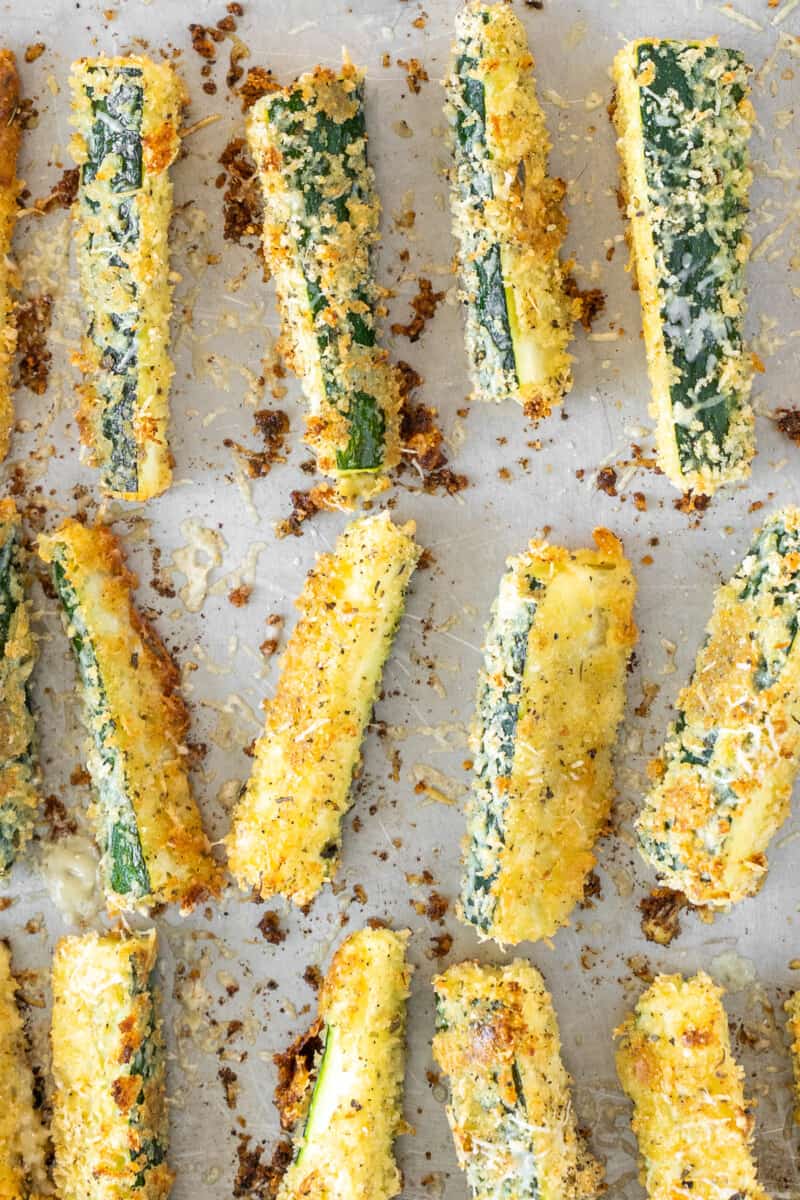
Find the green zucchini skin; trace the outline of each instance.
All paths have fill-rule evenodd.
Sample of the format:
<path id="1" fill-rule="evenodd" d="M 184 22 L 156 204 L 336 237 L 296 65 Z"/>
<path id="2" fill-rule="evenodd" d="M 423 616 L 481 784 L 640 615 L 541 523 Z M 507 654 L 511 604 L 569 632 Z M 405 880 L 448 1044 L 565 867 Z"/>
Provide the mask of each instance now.
<path id="1" fill-rule="evenodd" d="M 87 320 L 82 352 L 77 361 L 85 374 L 78 417 L 83 439 L 91 449 L 93 463 L 101 468 L 102 487 L 120 498 L 143 500 L 163 492 L 171 480 L 172 461 L 167 441 L 168 395 L 173 369 L 169 354 L 169 323 L 171 308 L 168 235 L 173 193 L 168 171 L 179 149 L 178 127 L 186 93 L 170 65 L 134 55 L 128 57 L 83 59 L 73 65 L 73 156 L 79 165 L 79 190 L 74 211 L 78 267 Z"/>
<path id="2" fill-rule="evenodd" d="M 101 674 L 77 594 L 69 579 L 61 553 L 55 557 L 52 567 L 53 584 L 61 602 L 83 692 L 86 720 L 94 745 L 95 765 L 92 773 L 97 791 L 98 809 L 102 817 L 100 832 L 101 851 L 110 889 L 117 894 L 127 896 L 134 903 L 151 894 L 151 884 L 140 841 L 135 812 L 128 792 L 123 759 L 113 742 L 114 720 L 108 704 Z"/>
<path id="3" fill-rule="evenodd" d="M 464 919 L 484 932 L 491 927 L 496 903 L 493 886 L 500 872 L 500 849 L 504 843 L 504 813 L 506 805 L 503 781 L 509 779 L 513 771 L 516 731 L 528 650 L 529 635 L 536 615 L 536 593 L 542 586 L 538 579 L 528 578 L 529 595 L 521 595 L 517 567 L 511 567 L 503 576 L 487 633 L 484 652 L 485 660 L 477 702 L 476 724 L 478 739 L 474 762 L 477 802 L 473 805 L 470 817 L 461 898 Z"/>
<path id="4" fill-rule="evenodd" d="M 749 400 L 753 358 L 742 342 L 746 302 L 745 270 L 751 244 L 747 228 L 751 171 L 748 146 L 753 117 L 749 100 L 748 69 L 741 52 L 706 42 L 642 39 L 621 50 L 613 66 L 617 88 L 614 117 L 619 135 L 623 189 L 631 222 L 632 252 L 642 302 L 644 334 L 652 385 L 660 465 L 676 485 L 710 494 L 720 484 L 746 475 L 754 452 L 753 413 Z"/>
<path id="5" fill-rule="evenodd" d="M 264 248 L 276 280 L 287 335 L 289 361 L 301 377 L 311 408 L 307 440 L 314 446 L 322 470 L 341 478 L 379 472 L 398 462 L 399 395 L 396 376 L 377 344 L 376 316 L 381 300 L 371 267 L 371 249 L 377 239 L 380 207 L 368 158 L 363 76 L 347 63 L 338 74 L 319 67 L 282 91 L 266 96 L 254 107 L 247 133 L 260 170 L 265 200 Z"/>
<path id="6" fill-rule="evenodd" d="M 29 687 L 38 652 L 30 627 L 30 607 L 26 587 L 26 557 L 22 542 L 21 522 L 12 499 L 0 502 L 0 876 L 6 874 L 32 835 L 39 799 L 39 773 L 36 749 L 35 723 L 30 698 Z"/>

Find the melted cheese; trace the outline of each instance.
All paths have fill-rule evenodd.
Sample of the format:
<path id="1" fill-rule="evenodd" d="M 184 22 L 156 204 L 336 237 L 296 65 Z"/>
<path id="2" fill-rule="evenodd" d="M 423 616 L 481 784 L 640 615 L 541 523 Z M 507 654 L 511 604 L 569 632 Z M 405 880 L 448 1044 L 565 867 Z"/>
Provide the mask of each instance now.
<path id="1" fill-rule="evenodd" d="M 432 982 L 437 996 L 437 1029 L 432 1048 L 436 1062 L 448 1078 L 450 1095 L 447 1111 L 458 1158 L 476 1200 L 514 1200 L 531 1195 L 547 1200 L 581 1200 L 599 1195 L 603 1188 L 601 1165 L 593 1159 L 578 1132 L 570 1094 L 570 1080 L 561 1061 L 558 1025 L 552 1002 L 539 972 L 527 962 L 518 959 L 506 966 L 491 966 L 468 961 L 452 966 Z"/>
<path id="2" fill-rule="evenodd" d="M 479 682 L 477 719 L 473 732 L 475 783 L 467 811 L 468 832 L 461 914 L 485 936 L 504 944 L 549 937 L 565 922 L 583 893 L 585 878 L 596 861 L 594 846 L 609 817 L 613 796 L 612 746 L 624 711 L 626 666 L 638 634 L 631 615 L 637 586 L 620 542 L 606 529 L 595 530 L 596 549 L 570 550 L 533 542 L 527 553 L 509 560 L 487 637 L 484 668 Z"/>
<path id="3" fill-rule="evenodd" d="M 264 897 L 280 893 L 302 907 L 336 871 L 342 817 L 350 803 L 350 786 L 383 668 L 402 611 L 406 589 L 420 552 L 413 541 L 414 525 L 395 526 L 386 513 L 353 521 L 339 538 L 334 553 L 319 558 L 298 602 L 300 617 L 283 658 L 276 696 L 266 704 L 265 731 L 256 744 L 253 771 L 235 812 L 227 843 L 230 869 L 242 888 L 258 887 Z"/>
<path id="4" fill-rule="evenodd" d="M 752 1120 L 743 1091 L 743 1072 L 732 1056 L 727 1019 L 721 1001 L 722 991 L 702 972 L 687 981 L 679 975 L 659 975 L 615 1034 L 621 1039 L 616 1063 L 622 1087 L 634 1103 L 633 1129 L 637 1137 L 641 1159 L 640 1179 L 653 1200 L 767 1200 L 758 1183 L 751 1150 Z"/>

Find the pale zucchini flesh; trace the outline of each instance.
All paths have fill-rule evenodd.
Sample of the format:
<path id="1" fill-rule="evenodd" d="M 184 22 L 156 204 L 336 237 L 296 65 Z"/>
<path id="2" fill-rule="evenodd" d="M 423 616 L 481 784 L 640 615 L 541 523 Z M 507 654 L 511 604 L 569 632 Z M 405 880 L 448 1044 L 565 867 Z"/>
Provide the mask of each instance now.
<path id="1" fill-rule="evenodd" d="M 617 1069 L 622 1087 L 634 1105 L 632 1125 L 639 1144 L 640 1180 L 652 1200 L 768 1200 L 758 1181 L 751 1147 L 753 1121 L 743 1087 L 744 1073 L 733 1057 L 726 1014 L 721 1001 L 722 990 L 703 971 L 688 980 L 678 975 L 659 975 L 615 1033 L 618 1038 Z"/>
<path id="2" fill-rule="evenodd" d="M 585 880 L 595 861 L 595 844 L 608 821 L 613 797 L 612 749 L 624 708 L 627 664 L 638 634 L 631 615 L 637 586 L 620 542 L 606 529 L 594 533 L 596 548 L 573 551 L 535 541 L 526 553 L 509 560 L 486 637 L 473 731 L 474 781 L 467 807 L 467 827 L 460 913 L 483 936 L 504 944 L 549 937 L 566 922 L 583 893 Z"/>
<path id="3" fill-rule="evenodd" d="M 137 612 L 131 595 L 137 581 L 126 569 L 120 544 L 109 529 L 68 520 L 53 534 L 39 537 L 39 555 L 51 566 L 54 585 L 61 603 L 64 624 L 75 655 L 85 723 L 88 732 L 87 765 L 96 795 L 93 809 L 108 903 L 111 909 L 144 909 L 158 902 L 178 902 L 186 912 L 206 896 L 219 894 L 221 874 L 212 856 L 191 789 L 187 751 L 188 713 L 178 691 L 178 672 L 165 646 Z"/>
<path id="4" fill-rule="evenodd" d="M 372 490 L 380 474 L 398 463 L 400 394 L 397 375 L 377 343 L 376 315 L 380 300 L 371 262 L 372 250 L 378 238 L 379 205 L 372 168 L 368 165 L 363 74 L 347 62 L 338 73 L 318 67 L 285 89 L 268 94 L 254 105 L 248 125 L 249 142 L 259 170 L 265 203 L 264 252 L 277 284 L 288 360 L 300 376 L 310 407 L 306 440 L 314 448 L 321 470 L 338 478 L 344 491 Z"/>
<path id="5" fill-rule="evenodd" d="M 689 682 L 677 698 L 677 715 L 669 730 L 661 757 L 651 766 L 655 782 L 636 823 L 640 849 L 661 880 L 699 906 L 725 907 L 758 891 L 766 876 L 768 843 L 789 814 L 791 790 L 800 765 L 800 509 L 788 508 L 773 513 L 758 532 L 736 573 L 716 594 L 712 615 Z"/>
<path id="6" fill-rule="evenodd" d="M 168 1128 L 165 1057 L 156 980 L 157 937 L 154 930 L 143 933 L 89 933 L 83 936 L 63 938 L 56 947 L 53 963 L 52 1067 L 55 1086 L 52 1128 L 55 1156 L 54 1176 L 60 1200 L 165 1200 L 171 1190 L 173 1174 L 167 1162 Z"/>
<path id="7" fill-rule="evenodd" d="M 0 503 L 0 878 L 7 872 L 32 836 L 39 799 L 39 778 L 34 717 L 30 697 L 30 682 L 38 652 L 30 623 L 30 604 L 27 593 L 27 569 L 20 516 L 12 499 L 2 499 Z"/>
<path id="8" fill-rule="evenodd" d="M 83 439 L 90 449 L 92 462 L 101 469 L 102 487 L 114 497 L 143 501 L 162 492 L 171 484 L 172 460 L 168 444 L 169 390 L 173 369 L 169 351 L 169 324 L 172 307 L 168 236 L 173 194 L 168 170 L 180 150 L 179 125 L 187 95 L 170 63 L 156 63 L 143 56 L 84 58 L 72 65 L 72 154 L 80 170 L 78 195 L 74 211 L 77 258 L 87 323 L 79 364 L 85 375 L 78 417 Z"/>
<path id="9" fill-rule="evenodd" d="M 454 167 L 450 186 L 454 233 L 458 244 L 467 351 L 476 396 L 490 401 L 515 398 L 533 419 L 546 416 L 572 385 L 568 348 L 574 323 L 581 311 L 581 301 L 567 291 L 566 270 L 558 255 L 567 228 L 562 206 L 564 183 L 548 175 L 549 142 L 544 116 L 537 99 L 533 63 L 522 24 L 506 4 L 465 4 L 456 17 L 456 39 L 450 72 L 446 80 L 446 112 L 453 130 Z"/>
<path id="10" fill-rule="evenodd" d="M 282 1083 L 276 1097 L 284 1128 L 293 1130 L 293 1156 L 277 1192 L 277 1200 L 298 1200 L 302 1197 L 323 1196 L 328 1200 L 389 1200 L 401 1191 L 401 1179 L 393 1154 L 394 1141 L 404 1128 L 402 1109 L 405 1045 L 405 1009 L 411 971 L 404 958 L 409 933 L 366 928 L 349 936 L 337 950 L 321 991 L 317 1021 L 306 1036 L 299 1039 L 286 1054 L 277 1056 Z"/>
<path id="11" fill-rule="evenodd" d="M 627 45 L 614 59 L 615 115 L 621 163 L 622 189 L 630 224 L 631 251 L 642 307 L 644 334 L 653 398 L 659 465 L 678 488 L 710 494 L 722 484 L 747 476 L 754 452 L 753 413 L 749 401 L 752 367 L 741 333 L 746 303 L 745 268 L 751 245 L 746 226 L 751 175 L 747 147 L 754 115 L 749 101 L 748 69 L 740 52 L 719 47 L 713 39 L 704 42 L 643 39 Z"/>
<path id="12" fill-rule="evenodd" d="M 257 888 L 264 897 L 280 893 L 301 906 L 307 904 L 336 870 L 343 816 L 350 804 L 351 780 L 360 760 L 361 744 L 391 644 L 403 610 L 406 590 L 421 551 L 413 540 L 414 524 L 396 526 L 385 513 L 352 521 L 337 542 L 334 552 L 320 557 L 297 604 L 301 615 L 283 658 L 275 697 L 266 704 L 265 731 L 256 743 L 253 768 L 233 816 L 232 828 L 227 840 L 229 868 L 242 888 Z"/>
<path id="13" fill-rule="evenodd" d="M 603 1191 L 602 1166 L 592 1158 L 577 1128 L 570 1092 L 571 1081 L 561 1061 L 558 1025 L 552 1002 L 539 972 L 527 962 L 517 960 L 504 967 L 465 962 L 452 966 L 433 981 L 436 998 L 436 1032 L 433 1042 L 433 1057 L 447 1079 L 449 1089 L 448 1116 L 459 1161 L 475 1200 L 588 1200 Z"/>
<path id="14" fill-rule="evenodd" d="M 16 997 L 17 981 L 12 973 L 10 950 L 4 942 L 0 942 L 0 1195 L 5 1200 L 38 1200 L 48 1190 L 45 1164 L 47 1155 L 47 1138 L 40 1111 L 42 1098 L 28 1060 L 26 1034 Z"/>

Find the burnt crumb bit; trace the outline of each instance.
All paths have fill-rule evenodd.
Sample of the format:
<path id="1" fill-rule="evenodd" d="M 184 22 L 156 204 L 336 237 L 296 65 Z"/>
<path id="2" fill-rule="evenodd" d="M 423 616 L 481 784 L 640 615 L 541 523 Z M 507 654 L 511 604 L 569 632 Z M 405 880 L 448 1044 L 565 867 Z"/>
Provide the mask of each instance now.
<path id="1" fill-rule="evenodd" d="M 217 161 L 225 170 L 217 182 L 222 187 L 227 180 L 227 186 L 223 194 L 223 233 L 226 240 L 238 244 L 260 234 L 262 223 L 262 201 L 254 164 L 248 152 L 246 140 L 242 137 L 234 137 L 228 143 Z"/>
<path id="2" fill-rule="evenodd" d="M 683 909 L 692 910 L 691 906 L 685 895 L 668 888 L 658 887 L 653 889 L 650 894 L 639 902 L 639 908 L 642 914 L 641 925 L 642 931 L 647 940 L 663 946 L 668 946 L 681 931 L 680 914 Z"/>
<path id="3" fill-rule="evenodd" d="M 24 386 L 37 395 L 43 395 L 47 389 L 52 358 L 47 338 L 52 318 L 52 297 L 47 294 L 40 294 L 23 301 L 16 309 L 18 383 Z"/>
<path id="4" fill-rule="evenodd" d="M 231 1068 L 224 1066 L 218 1070 L 218 1077 L 222 1083 L 227 1107 L 232 1110 L 235 1109 L 238 1097 L 239 1088 L 237 1075 Z"/>
<path id="5" fill-rule="evenodd" d="M 244 459 L 248 475 L 252 478 L 262 478 L 267 476 L 275 463 L 286 461 L 286 456 L 283 452 L 289 428 L 289 419 L 286 413 L 277 409 L 266 409 L 255 412 L 255 432 L 261 435 L 265 449 L 256 451 L 250 449 L 230 438 L 224 439 L 223 443 L 227 449 L 232 449 Z"/>
<path id="6" fill-rule="evenodd" d="M 427 321 L 433 317 L 439 304 L 445 298 L 445 292 L 435 292 L 430 279 L 420 276 L 418 280 L 418 292 L 411 300 L 410 305 L 414 315 L 409 323 L 405 324 L 395 322 L 391 326 L 392 334 L 405 336 L 413 343 L 419 340 L 425 328 Z"/>
<path id="7" fill-rule="evenodd" d="M 605 293 L 599 288 L 585 289 L 580 289 L 574 277 L 570 275 L 564 281 L 564 292 L 570 299 L 578 300 L 580 305 L 577 316 L 584 330 L 590 333 L 595 318 L 604 310 L 606 302 Z"/>
<path id="8" fill-rule="evenodd" d="M 302 524 L 321 511 L 336 508 L 336 489 L 331 485 L 322 483 L 308 490 L 296 490 L 291 492 L 292 512 L 288 517 L 278 523 L 276 527 L 276 534 L 280 539 L 290 535 L 297 537 L 302 536 Z"/>
<path id="9" fill-rule="evenodd" d="M 429 81 L 429 76 L 426 69 L 417 58 L 411 58 L 408 60 L 397 58 L 397 65 L 401 67 L 405 70 L 408 87 L 414 94 L 418 94 L 421 90 L 421 83 Z"/>
<path id="10" fill-rule="evenodd" d="M 432 936 L 429 957 L 433 959 L 438 959 L 445 958 L 449 953 L 453 944 L 453 937 L 448 931 Z"/>
<path id="11" fill-rule="evenodd" d="M 800 445 L 800 409 L 778 409 L 776 412 L 776 422 L 778 430 L 798 445 Z"/>
<path id="12" fill-rule="evenodd" d="M 673 501 L 673 507 L 678 511 L 695 518 L 692 522 L 693 527 L 698 527 L 704 514 L 711 504 L 711 497 L 703 494 L 689 491 Z"/>
<path id="13" fill-rule="evenodd" d="M 409 466 L 423 475 L 423 490 L 430 495 L 440 491 L 454 496 L 468 486 L 467 476 L 454 473 L 449 466 L 444 447 L 444 436 L 438 424 L 436 410 L 422 403 L 412 402 L 412 394 L 422 383 L 422 377 L 407 362 L 399 361 L 397 368 L 401 397 L 400 435 L 404 450 L 405 459 L 397 470 L 400 476 Z"/>
<path id="14" fill-rule="evenodd" d="M 322 1022 L 318 1019 L 284 1051 L 273 1056 L 278 1075 L 274 1096 L 275 1105 L 279 1113 L 281 1128 L 285 1131 L 290 1131 L 304 1115 L 308 1095 L 314 1084 L 318 1062 L 323 1048 L 322 1032 Z"/>
<path id="15" fill-rule="evenodd" d="M 613 467 L 607 466 L 598 471 L 596 479 L 596 488 L 599 490 L 612 497 L 617 496 L 617 475 L 616 471 Z"/>
<path id="16" fill-rule="evenodd" d="M 308 965 L 305 969 L 303 975 L 304 982 L 315 992 L 319 992 L 323 981 L 322 974 L 319 968 L 313 965 Z"/>
<path id="17" fill-rule="evenodd" d="M 61 178 L 48 195 L 34 201 L 34 207 L 37 212 L 51 212 L 55 209 L 69 209 L 78 193 L 79 172 L 77 167 L 71 167 L 61 173 Z"/>
<path id="18" fill-rule="evenodd" d="M 260 1200 L 272 1200 L 276 1196 L 282 1179 L 292 1159 L 292 1150 L 291 1143 L 285 1140 L 278 1143 L 269 1162 L 264 1162 L 262 1158 L 265 1148 L 263 1143 L 257 1143 L 251 1148 L 251 1136 L 239 1132 L 237 1150 L 237 1169 L 233 1187 L 234 1198 L 248 1197 Z"/>
<path id="19" fill-rule="evenodd" d="M 284 623 L 284 618 L 278 614 L 271 614 L 267 619 L 267 624 L 271 631 L 265 640 L 260 644 L 259 649 L 261 653 L 265 658 L 269 658 L 276 653 L 279 643 L 280 636 Z"/>
<path id="20" fill-rule="evenodd" d="M 253 592 L 252 586 L 247 584 L 240 584 L 239 586 L 231 590 L 228 595 L 228 600 L 231 605 L 238 608 L 247 605 Z"/>
<path id="21" fill-rule="evenodd" d="M 216 43 L 222 40 L 222 33 L 212 28 L 193 22 L 189 27 L 193 51 L 207 62 L 215 62 L 217 56 Z"/>
<path id="22" fill-rule="evenodd" d="M 525 6 L 533 9 L 537 11 L 542 11 L 544 7 L 544 0 L 524 0 Z"/>
<path id="23" fill-rule="evenodd" d="M 601 882 L 596 872 L 591 870 L 585 880 L 583 894 L 580 904 L 580 909 L 593 909 L 595 906 L 595 900 L 602 900 Z"/>
<path id="24" fill-rule="evenodd" d="M 272 945 L 278 945 L 285 941 L 287 933 L 281 928 L 279 914 L 273 910 L 267 910 L 258 923 L 257 927 L 266 941 Z"/>
<path id="25" fill-rule="evenodd" d="M 46 50 L 46 44 L 43 42 L 36 42 L 27 46 L 23 56 L 26 63 L 32 63 L 38 59 Z"/>
<path id="26" fill-rule="evenodd" d="M 247 111 L 262 97 L 280 89 L 280 86 L 270 70 L 260 66 L 254 66 L 249 68 L 241 85 L 237 90 L 243 112 Z"/>
<path id="27" fill-rule="evenodd" d="M 43 816 L 49 832 L 49 839 L 55 841 L 63 837 L 76 834 L 78 829 L 77 821 L 58 796 L 52 794 L 45 797 Z"/>

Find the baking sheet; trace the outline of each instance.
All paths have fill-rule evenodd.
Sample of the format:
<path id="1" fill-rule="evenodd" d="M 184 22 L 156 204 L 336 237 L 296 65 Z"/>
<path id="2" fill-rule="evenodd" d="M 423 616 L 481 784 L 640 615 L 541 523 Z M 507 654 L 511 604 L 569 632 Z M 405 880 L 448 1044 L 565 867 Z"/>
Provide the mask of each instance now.
<path id="1" fill-rule="evenodd" d="M 421 275 L 447 295 L 417 342 L 388 337 L 393 356 L 411 363 L 425 379 L 420 398 L 438 408 L 453 468 L 470 480 L 459 496 L 422 494 L 412 472 L 387 497 L 397 517 L 414 519 L 433 564 L 417 574 L 366 743 L 338 879 L 305 915 L 276 903 L 258 905 L 230 890 L 216 910 L 159 916 L 177 1200 L 265 1192 L 260 1172 L 278 1138 L 272 1057 L 311 1020 L 316 1002 L 308 967 L 324 971 L 337 940 L 374 916 L 413 930 L 406 1114 L 415 1131 L 397 1144 L 408 1198 L 465 1196 L 430 1059 L 432 973 L 460 957 L 503 958 L 440 908 L 456 897 L 466 743 L 482 634 L 505 558 L 547 527 L 553 540 L 584 545 L 598 522 L 620 534 L 638 573 L 640 642 L 619 749 L 615 832 L 599 849 L 600 896 L 548 945 L 520 947 L 544 973 L 557 1005 L 579 1120 L 606 1166 L 610 1196 L 640 1197 L 629 1111 L 615 1078 L 611 1032 L 644 986 L 636 972 L 706 969 L 729 989 L 726 1003 L 756 1109 L 756 1142 L 762 1181 L 775 1198 L 800 1195 L 782 1003 L 794 979 L 789 963 L 800 955 L 797 817 L 791 818 L 772 845 L 770 874 L 760 895 L 709 925 L 684 916 L 682 935 L 666 950 L 644 941 L 637 904 L 654 882 L 632 848 L 631 823 L 672 703 L 691 666 L 717 583 L 736 565 L 760 516 L 755 507 L 800 502 L 800 453 L 769 416 L 796 401 L 800 346 L 800 221 L 798 131 L 800 5 L 762 0 L 580 3 L 571 0 L 516 7 L 528 30 L 553 141 L 552 168 L 568 180 L 569 250 L 577 259 L 580 284 L 604 289 L 608 305 L 590 335 L 576 335 L 575 387 L 565 406 L 534 432 L 513 403 L 494 408 L 470 402 L 451 262 L 441 84 L 457 5 L 452 0 L 248 1 L 235 34 L 251 53 L 242 65 L 268 65 L 283 82 L 318 62 L 334 65 L 343 45 L 366 70 L 370 149 L 385 210 L 378 277 L 392 291 L 391 320 L 405 322 Z M 264 283 L 253 251 L 223 241 L 219 155 L 242 128 L 241 106 L 225 85 L 232 37 L 218 45 L 215 95 L 206 94 L 187 26 L 225 17 L 225 2 L 15 2 L 2 4 L 3 40 L 15 49 L 39 122 L 24 138 L 20 171 L 33 197 L 45 196 L 68 165 L 68 62 L 79 54 L 147 48 L 174 55 L 192 94 L 188 123 L 220 115 L 189 137 L 174 171 L 176 304 L 172 443 L 177 461 L 174 487 L 148 506 L 104 506 L 141 577 L 139 596 L 181 664 L 198 747 L 195 789 L 213 837 L 224 835 L 236 786 L 249 772 L 244 749 L 259 731 L 259 705 L 274 685 L 278 660 L 259 653 L 272 613 L 293 624 L 293 601 L 317 552 L 330 547 L 348 517 L 324 512 L 305 524 L 302 538 L 276 539 L 273 525 L 288 514 L 290 490 L 310 487 L 297 381 L 277 400 L 258 383 L 278 330 L 273 288 Z M 751 480 L 721 493 L 703 516 L 677 511 L 672 485 L 650 470 L 626 465 L 653 448 L 644 355 L 615 196 L 617 163 L 605 107 L 610 96 L 609 63 L 622 41 L 635 36 L 714 35 L 744 50 L 755 71 L 752 303 L 747 329 L 767 370 L 755 382 L 759 449 Z M 23 495 L 33 524 L 50 525 L 68 512 L 97 510 L 96 480 L 77 450 L 70 351 L 81 328 L 66 212 L 23 221 L 15 241 L 28 295 L 48 290 L 55 298 L 51 384 L 46 396 L 16 395 L 21 426 L 3 473 Z M 66 805 L 79 825 L 68 848 L 87 854 L 80 744 L 72 670 L 53 600 L 36 590 L 42 653 L 36 681 L 46 793 Z M 9 937 L 31 1001 L 37 1055 L 46 1056 L 49 959 L 55 939 L 72 927 L 53 901 L 52 853 L 44 839 L 3 889 L 0 935 Z M 226 438 L 255 447 L 253 412 L 281 407 L 291 418 L 289 458 L 263 479 L 248 481 Z M 286 940 L 271 945 L 257 928 L 266 911 L 275 911 Z M 414 94 L 398 61 L 416 58 L 430 76 Z M 597 471 L 610 464 L 618 473 L 616 497 L 596 488 Z M 232 607 L 227 595 L 242 582 L 254 586 L 247 606 Z M 26 64 L 24 49 L 40 41 L 45 52 Z"/>

